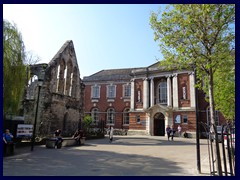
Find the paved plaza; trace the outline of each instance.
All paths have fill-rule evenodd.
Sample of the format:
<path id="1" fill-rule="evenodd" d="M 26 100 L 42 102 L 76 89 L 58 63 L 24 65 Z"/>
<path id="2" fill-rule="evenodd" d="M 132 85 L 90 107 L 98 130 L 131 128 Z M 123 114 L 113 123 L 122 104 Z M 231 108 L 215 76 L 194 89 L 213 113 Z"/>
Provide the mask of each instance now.
<path id="1" fill-rule="evenodd" d="M 87 140 L 83 146 L 65 147 L 61 149 L 48 149 L 44 146 L 35 146 L 34 151 L 30 151 L 30 147 L 20 148 L 16 149 L 15 156 L 3 157 L 3 176 L 200 176 L 209 176 L 209 168 L 207 152 L 207 141 L 204 139 L 200 141 L 201 163 L 202 173 L 198 175 L 196 165 L 196 139 L 175 138 L 174 141 L 168 141 L 166 137 L 154 136 L 114 136 L 114 141 L 110 144 L 107 137 L 101 139 Z"/>

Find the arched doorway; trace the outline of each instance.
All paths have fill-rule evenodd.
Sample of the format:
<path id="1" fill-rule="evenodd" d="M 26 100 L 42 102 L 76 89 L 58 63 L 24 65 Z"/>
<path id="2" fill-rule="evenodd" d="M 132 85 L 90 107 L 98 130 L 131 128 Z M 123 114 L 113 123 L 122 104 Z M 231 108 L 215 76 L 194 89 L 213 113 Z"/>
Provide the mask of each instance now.
<path id="1" fill-rule="evenodd" d="M 160 113 L 156 113 L 154 116 L 154 136 L 164 136 L 165 134 L 165 118 L 163 114 L 159 112 Z"/>

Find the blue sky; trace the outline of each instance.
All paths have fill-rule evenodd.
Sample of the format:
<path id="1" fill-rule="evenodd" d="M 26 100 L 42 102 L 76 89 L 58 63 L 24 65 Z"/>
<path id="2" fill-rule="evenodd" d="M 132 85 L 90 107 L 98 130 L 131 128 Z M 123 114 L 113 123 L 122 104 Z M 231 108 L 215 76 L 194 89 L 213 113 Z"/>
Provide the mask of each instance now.
<path id="1" fill-rule="evenodd" d="M 87 4 L 72 4 L 54 5 L 48 4 L 34 5 L 20 4 L 16 5 L 10 4 L 3 4 L 3 18 L 15 23 L 22 34 L 27 51 L 32 51 L 42 58 L 41 62 L 48 63 L 67 40 L 73 40 L 74 45 L 80 71 L 81 77 L 90 75 L 104 69 L 108 69 L 127 68 L 148 66 L 156 62 L 157 58 L 163 59 L 159 50 L 158 43 L 154 41 L 154 33 L 149 24 L 149 20 L 151 11 L 157 12 L 159 8 L 164 9 L 164 5 L 156 4 L 123 4 L 119 5 L 101 4 L 97 5 Z"/>

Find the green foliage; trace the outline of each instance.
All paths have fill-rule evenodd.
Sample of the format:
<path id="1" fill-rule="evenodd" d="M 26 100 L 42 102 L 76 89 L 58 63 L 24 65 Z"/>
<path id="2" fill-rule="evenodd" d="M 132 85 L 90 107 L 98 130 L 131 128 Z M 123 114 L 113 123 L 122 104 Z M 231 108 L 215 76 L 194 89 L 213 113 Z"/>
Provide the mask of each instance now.
<path id="1" fill-rule="evenodd" d="M 18 30 L 17 27 L 6 20 L 4 20 L 3 23 L 3 61 L 4 79 L 3 83 L 4 103 L 4 114 L 18 114 L 19 106 L 22 99 L 23 92 L 26 75 L 26 67 L 23 62 L 24 62 L 25 56 L 25 49 L 21 34 Z"/>
<path id="2" fill-rule="evenodd" d="M 211 111 L 214 111 L 216 102 L 216 107 L 220 110 L 224 110 L 223 112 L 226 117 L 230 119 L 229 108 L 233 111 L 235 99 L 235 94 L 233 90 L 235 86 L 235 82 L 228 80 L 232 78 L 233 73 L 226 68 L 234 69 L 235 59 L 232 54 L 234 53 L 235 47 L 235 5 L 227 4 L 194 4 L 184 5 L 176 4 L 167 7 L 160 17 L 160 13 L 152 13 L 150 20 L 151 27 L 154 31 L 155 41 L 159 41 L 159 47 L 164 57 L 164 61 L 160 61 L 160 66 L 165 66 L 168 68 L 176 67 L 177 68 L 190 68 L 194 65 L 197 71 L 197 87 L 200 88 L 208 95 L 211 108 Z M 233 105 L 224 108 L 223 105 L 227 105 L 229 102 Z M 212 121 L 213 123 L 215 118 L 211 116 Z M 226 79 L 226 83 L 222 81 Z M 230 81 L 230 84 L 226 84 Z M 216 101 L 214 103 L 214 97 Z"/>
<path id="3" fill-rule="evenodd" d="M 216 72 L 214 76 L 214 84 L 215 82 L 214 91 L 214 95 L 215 99 L 216 109 L 220 110 L 223 114 L 225 118 L 231 121 L 235 119 L 235 70 L 234 65 L 228 65 L 230 66 L 225 66 L 220 70 L 216 71 Z"/>
<path id="4" fill-rule="evenodd" d="M 87 133 L 88 131 L 88 130 L 91 125 L 92 121 L 92 117 L 90 115 L 86 115 L 83 120 L 83 128 L 84 128 Z"/>

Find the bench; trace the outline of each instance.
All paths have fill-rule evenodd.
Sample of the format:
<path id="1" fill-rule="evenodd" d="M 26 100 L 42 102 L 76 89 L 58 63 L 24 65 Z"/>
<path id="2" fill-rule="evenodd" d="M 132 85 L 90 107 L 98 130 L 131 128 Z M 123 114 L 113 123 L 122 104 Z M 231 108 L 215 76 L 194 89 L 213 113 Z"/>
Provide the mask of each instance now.
<path id="1" fill-rule="evenodd" d="M 57 140 L 56 138 L 50 138 L 46 140 L 46 148 L 55 148 L 55 144 Z"/>
<path id="2" fill-rule="evenodd" d="M 74 138 L 70 137 L 68 138 L 63 138 L 62 146 L 65 146 L 63 147 L 68 146 L 76 146 L 77 144 L 77 142 Z M 81 141 L 81 145 L 85 144 L 85 137 L 83 137 L 79 140 Z"/>
<path id="3" fill-rule="evenodd" d="M 62 138 L 63 141 L 62 144 L 63 147 L 70 146 L 75 146 L 77 145 L 77 141 L 73 138 L 69 137 Z M 49 148 L 55 148 L 55 144 L 57 139 L 55 138 L 51 138 L 47 140 L 46 141 L 46 147 Z M 81 145 L 85 144 L 85 137 L 83 137 L 79 140 L 81 141 Z"/>

